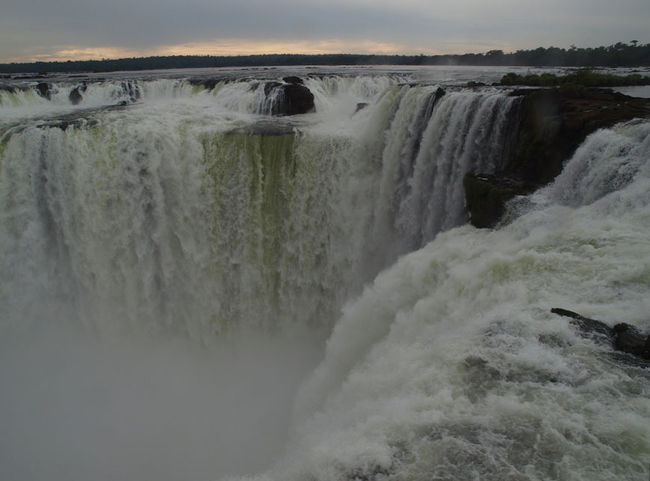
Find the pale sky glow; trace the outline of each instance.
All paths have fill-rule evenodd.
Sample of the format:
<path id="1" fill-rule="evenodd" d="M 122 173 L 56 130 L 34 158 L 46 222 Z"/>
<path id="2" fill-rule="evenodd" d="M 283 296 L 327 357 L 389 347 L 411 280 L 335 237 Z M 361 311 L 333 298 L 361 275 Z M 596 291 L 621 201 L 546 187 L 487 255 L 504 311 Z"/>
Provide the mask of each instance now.
<path id="1" fill-rule="evenodd" d="M 573 44 L 582 47 L 598 46 L 634 40 L 650 44 L 650 0 L 546 0 L 493 0 L 489 2 L 476 0 L 331 0 L 324 2 L 309 0 L 122 0 L 4 0 L 0 12 L 0 62 L 94 59 L 157 55 L 228 55 L 270 53 L 353 53 L 426 54 L 484 52 L 491 49 L 511 50 L 553 46 L 567 47 Z"/>

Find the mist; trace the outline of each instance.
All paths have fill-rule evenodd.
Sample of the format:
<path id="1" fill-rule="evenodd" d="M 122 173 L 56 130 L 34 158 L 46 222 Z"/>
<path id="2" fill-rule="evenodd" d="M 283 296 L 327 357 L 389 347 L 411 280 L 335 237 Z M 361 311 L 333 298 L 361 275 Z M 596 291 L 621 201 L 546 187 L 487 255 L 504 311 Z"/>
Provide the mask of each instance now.
<path id="1" fill-rule="evenodd" d="M 4 480 L 45 479 L 54 481 L 135 479 L 178 480 L 209 480 L 226 475 L 249 474 L 265 469 L 280 454 L 286 440 L 293 398 L 301 380 L 317 361 L 319 353 L 315 345 L 305 340 L 247 336 L 247 340 L 226 342 L 209 349 L 187 341 L 163 339 L 100 339 L 59 328 L 44 331 L 30 339 L 6 341 L 0 350 L 0 383 L 4 388 L 0 401 L 0 478 Z"/>

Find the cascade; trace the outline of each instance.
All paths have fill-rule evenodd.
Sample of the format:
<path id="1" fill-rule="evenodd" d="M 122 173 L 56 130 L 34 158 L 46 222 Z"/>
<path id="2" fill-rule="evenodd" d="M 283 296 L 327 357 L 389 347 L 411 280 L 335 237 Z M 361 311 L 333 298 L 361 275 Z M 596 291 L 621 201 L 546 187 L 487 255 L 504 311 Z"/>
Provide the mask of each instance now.
<path id="1" fill-rule="evenodd" d="M 553 184 L 537 192 L 528 203 L 514 202 L 520 216 L 498 231 L 478 230 L 465 226 L 442 234 L 423 248 L 401 258 L 372 282 L 358 299 L 347 305 L 328 342 L 325 358 L 299 393 L 290 454 L 278 471 L 277 478 L 297 479 L 314 472 L 318 478 L 459 479 L 476 476 L 482 479 L 642 479 L 647 473 L 647 395 L 650 391 L 646 371 L 634 364 L 618 363 L 597 341 L 585 340 L 562 319 L 550 314 L 548 306 L 565 305 L 600 313 L 607 319 L 627 319 L 648 330 L 649 242 L 650 122 L 637 120 L 610 130 L 598 131 L 586 140 Z"/>
<path id="2" fill-rule="evenodd" d="M 32 82 L 0 90 L 0 381 L 10 387 L 0 402 L 0 424 L 8 427 L 0 441 L 0 478 L 101 479 L 257 479 L 261 480 L 342 479 L 523 479 L 647 479 L 650 458 L 648 422 L 650 385 L 643 369 L 615 361 L 603 346 L 581 337 L 549 308 L 566 307 L 598 319 L 625 320 L 648 330 L 650 123 L 641 119 L 596 132 L 585 141 L 551 185 L 508 204 L 507 223 L 493 231 L 466 226 L 462 180 L 466 172 L 497 172 L 508 150 L 519 99 L 492 87 L 476 90 L 414 82 L 407 75 L 313 75 L 303 80 L 314 96 L 316 112 L 292 117 L 269 117 L 264 85 L 281 79 L 116 78 L 82 84 L 73 79 L 51 82 L 48 100 Z M 83 98 L 70 101 L 75 88 Z"/>
<path id="3" fill-rule="evenodd" d="M 5 239 L 6 263 L 26 256 L 25 263 L 33 264 L 41 282 L 32 282 L 33 271 L 12 272 L 14 292 L 9 295 L 31 305 L 28 293 L 56 304 L 76 305 L 83 323 L 94 323 L 98 331 L 122 331 L 142 327 L 180 332 L 203 341 L 239 325 L 273 329 L 301 324 L 328 329 L 345 299 L 401 254 L 421 247 L 438 233 L 465 222 L 461 177 L 469 170 L 488 172 L 497 166 L 506 140 L 504 125 L 515 100 L 498 93 L 442 92 L 436 87 L 393 86 L 370 94 L 377 100 L 365 110 L 343 118 L 352 131 L 331 131 L 319 124 L 270 127 L 259 116 L 247 121 L 199 116 L 183 104 L 146 104 L 150 91 L 164 97 L 184 83 L 159 80 L 156 85 L 134 85 L 146 100 L 141 109 L 93 113 L 91 126 L 28 125 L 20 132 L 4 135 L 1 198 L 3 207 L 2 235 Z M 253 115 L 259 104 L 250 101 L 263 86 L 238 82 L 193 94 L 218 100 L 218 108 L 247 105 Z M 324 109 L 323 92 L 336 90 L 326 83 L 320 87 L 319 106 Z M 243 90 L 248 102 L 231 102 Z"/>

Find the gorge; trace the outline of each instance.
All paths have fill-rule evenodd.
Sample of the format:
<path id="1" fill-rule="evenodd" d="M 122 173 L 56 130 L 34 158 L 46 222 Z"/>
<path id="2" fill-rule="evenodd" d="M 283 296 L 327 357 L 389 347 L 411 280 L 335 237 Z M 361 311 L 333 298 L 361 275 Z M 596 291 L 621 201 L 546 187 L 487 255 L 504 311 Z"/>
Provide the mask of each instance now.
<path id="1" fill-rule="evenodd" d="M 504 73 L 499 69 L 335 69 L 302 68 L 124 74 L 10 81 L 0 89 L 0 376 L 4 392 L 0 404 L 0 478 L 32 479 L 465 480 L 647 480 L 650 461 L 650 378 L 646 367 L 616 361 L 608 347 L 589 338 L 549 309 L 558 305 L 610 324 L 626 321 L 646 333 L 650 327 L 650 125 L 647 101 L 598 90 L 573 94 L 495 87 L 465 87 L 468 81 L 488 82 Z M 294 86 L 305 86 L 314 102 L 296 115 L 277 105 Z"/>

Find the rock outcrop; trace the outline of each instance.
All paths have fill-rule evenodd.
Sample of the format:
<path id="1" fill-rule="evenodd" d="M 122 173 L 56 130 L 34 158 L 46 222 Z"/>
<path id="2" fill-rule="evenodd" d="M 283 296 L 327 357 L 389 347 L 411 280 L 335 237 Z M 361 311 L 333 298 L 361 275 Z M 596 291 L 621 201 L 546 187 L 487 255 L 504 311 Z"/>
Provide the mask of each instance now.
<path id="1" fill-rule="evenodd" d="M 302 80 L 296 77 L 285 77 L 292 83 L 269 82 L 265 84 L 264 89 L 266 100 L 266 113 L 277 116 L 286 116 L 302 114 L 315 111 L 314 97 L 312 92 L 307 87 L 302 84 Z"/>
<path id="2" fill-rule="evenodd" d="M 187 81 L 193 86 L 202 87 L 207 90 L 213 90 L 217 84 L 223 81 L 223 79 L 217 78 L 191 78 Z"/>
<path id="3" fill-rule="evenodd" d="M 525 89 L 513 91 L 512 95 L 522 98 L 518 109 L 517 129 L 513 136 L 501 170 L 492 175 L 468 174 L 465 180 L 466 202 L 471 223 L 477 227 L 493 227 L 499 220 L 504 211 L 505 202 L 516 195 L 527 194 L 553 180 L 561 171 L 563 164 L 591 132 L 601 128 L 610 127 L 619 122 L 650 115 L 650 99 L 633 98 L 607 89 L 577 88 Z"/>
<path id="4" fill-rule="evenodd" d="M 607 345 L 617 351 L 633 356 L 639 361 L 641 365 L 650 367 L 650 336 L 646 334 L 641 333 L 637 328 L 626 323 L 618 323 L 611 327 L 607 324 L 598 320 L 587 318 L 575 312 L 559 308 L 552 308 L 551 312 L 558 315 L 571 318 L 571 323 L 578 328 L 581 334 L 596 341 Z"/>
<path id="5" fill-rule="evenodd" d="M 505 203 L 515 196 L 530 192 L 534 189 L 535 185 L 514 177 L 509 177 L 503 173 L 498 175 L 478 174 L 467 173 L 463 180 L 463 184 L 465 192 L 466 208 L 470 214 L 471 224 L 480 228 L 489 228 L 494 226 L 502 217 L 505 212 Z"/>
<path id="6" fill-rule="evenodd" d="M 85 82 L 80 85 L 74 88 L 70 93 L 68 97 L 69 97 L 70 102 L 74 105 L 76 105 L 80 103 L 83 99 L 82 92 L 85 92 L 87 88 L 87 84 Z"/>
<path id="7" fill-rule="evenodd" d="M 39 82 L 36 86 L 37 93 L 42 97 L 48 99 L 46 100 L 51 100 L 51 87 L 49 83 L 43 82 Z"/>
<path id="8" fill-rule="evenodd" d="M 302 84 L 305 82 L 300 77 L 294 76 L 287 76 L 282 79 L 285 83 L 294 84 Z"/>

